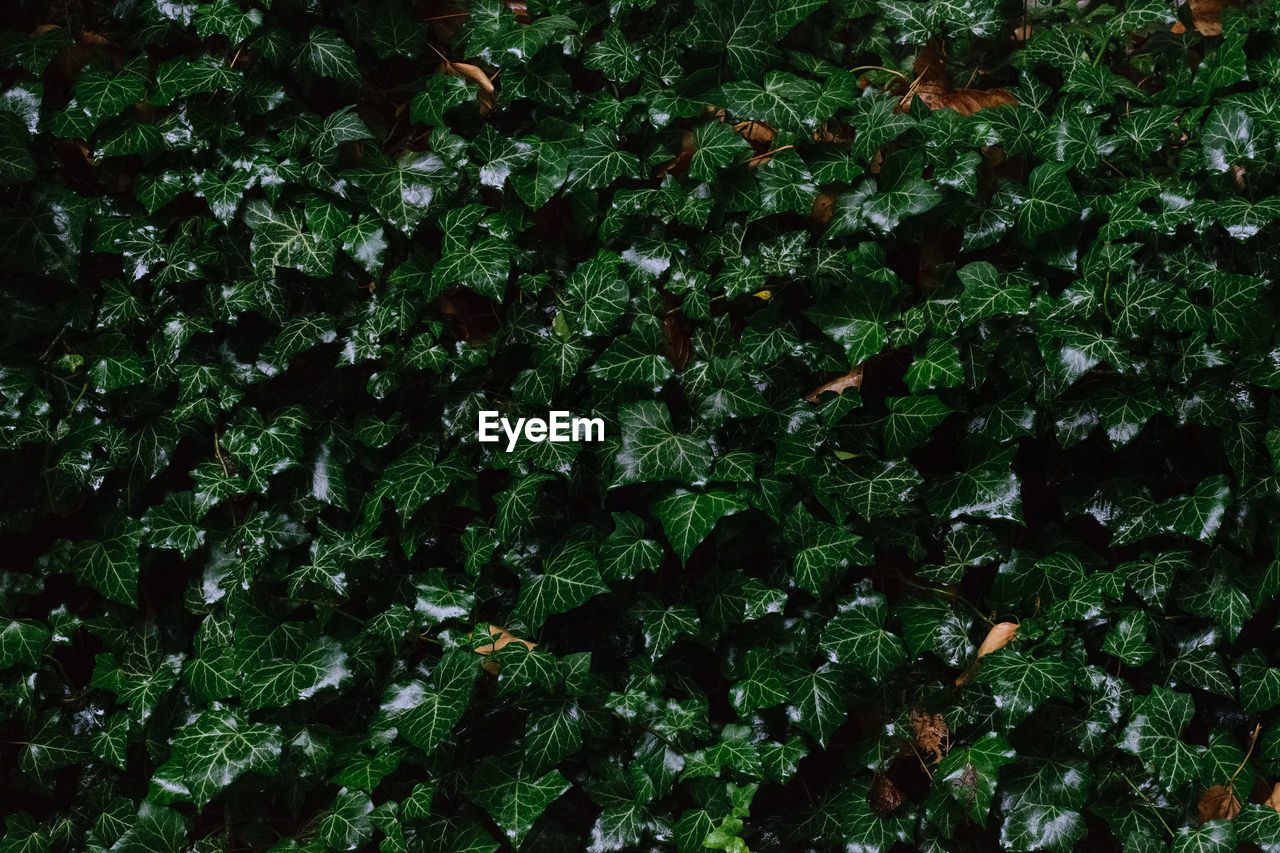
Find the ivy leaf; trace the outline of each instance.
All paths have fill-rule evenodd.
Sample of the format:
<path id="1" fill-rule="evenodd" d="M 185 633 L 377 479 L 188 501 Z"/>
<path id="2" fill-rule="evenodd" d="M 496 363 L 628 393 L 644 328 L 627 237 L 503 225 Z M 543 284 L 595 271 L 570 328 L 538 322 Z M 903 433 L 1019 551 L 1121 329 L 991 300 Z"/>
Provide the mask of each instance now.
<path id="1" fill-rule="evenodd" d="M 957 274 L 965 289 L 960 299 L 961 310 L 968 322 L 985 319 L 1002 314 L 1025 314 L 1030 308 L 1031 296 L 1029 284 L 1017 277 L 1001 276 L 993 265 L 983 260 L 962 267 Z"/>
<path id="2" fill-rule="evenodd" d="M 51 636 L 50 631 L 43 625 L 12 620 L 6 620 L 4 627 L 0 629 L 0 671 L 20 663 L 28 668 L 36 668 Z"/>
<path id="3" fill-rule="evenodd" d="M 406 451 L 386 468 L 382 482 L 383 491 L 391 500 L 400 516 L 406 520 L 429 499 L 442 493 L 453 483 L 463 476 L 464 472 L 456 458 L 450 455 L 438 460 L 439 453 L 433 444 L 419 444 Z"/>
<path id="4" fill-rule="evenodd" d="M 174 741 L 175 759 L 184 769 L 184 779 L 196 804 L 203 808 L 211 799 L 246 772 L 269 774 L 274 770 L 281 754 L 281 731 L 279 727 L 263 723 L 248 723 L 228 711 L 205 711 L 192 723 L 184 727 Z"/>
<path id="5" fill-rule="evenodd" d="M 711 532 L 722 517 L 744 510 L 746 506 L 734 495 L 725 491 L 693 492 L 678 488 L 673 494 L 655 503 L 652 510 L 661 523 L 674 550 L 682 561 L 686 561 L 693 551 Z"/>
<path id="6" fill-rule="evenodd" d="M 821 644 L 835 663 L 850 664 L 865 672 L 873 682 L 881 682 L 896 669 L 906 662 L 907 654 L 902 639 L 884 629 L 887 612 L 885 597 L 879 593 L 868 593 L 842 603 L 838 612 L 823 631 Z"/>
<path id="7" fill-rule="evenodd" d="M 361 791 L 354 791 L 344 788 L 339 790 L 332 808 L 321 821 L 318 827 L 318 834 L 329 849 L 345 851 L 356 850 L 369 841 L 373 834 L 373 826 L 370 814 L 373 810 L 373 804 L 368 794 Z"/>
<path id="8" fill-rule="evenodd" d="M 558 771 L 552 770 L 540 776 L 525 775 L 523 767 L 510 765 L 495 756 L 482 760 L 471 772 L 466 795 L 489 813 L 513 845 L 520 845 L 538 818 L 550 804 L 569 790 L 570 784 Z"/>
<path id="9" fill-rule="evenodd" d="M 302 46 L 297 56 L 299 66 L 321 76 L 348 83 L 357 83 L 360 79 L 355 52 L 334 30 L 323 27 L 315 27 L 311 31 L 307 40 Z"/>
<path id="10" fill-rule="evenodd" d="M 432 271 L 432 283 L 434 288 L 441 290 L 452 284 L 461 284 L 497 302 L 503 301 L 511 267 L 512 247 L 501 239 L 494 237 L 486 237 L 460 248 L 446 252 Z"/>
<path id="11" fill-rule="evenodd" d="M 1253 159 L 1257 155 L 1256 145 L 1257 135 L 1252 117 L 1241 107 L 1230 104 L 1220 104 L 1210 112 L 1201 131 L 1201 143 L 1205 159 L 1210 168 L 1223 172 L 1234 166 Z"/>
<path id="12" fill-rule="evenodd" d="M 1069 664 L 1052 656 L 1029 658 L 1012 646 L 1007 646 L 983 658 L 977 680 L 990 686 L 996 699 L 997 716 L 1012 724 L 1016 724 L 1033 712 L 1048 699 L 1070 697 L 1075 686 L 1077 670 Z"/>
<path id="13" fill-rule="evenodd" d="M 750 150 L 746 140 L 725 123 L 717 122 L 708 122 L 699 125 L 694 131 L 694 140 L 695 148 L 691 156 L 689 168 L 689 177 L 695 180 L 710 181 L 715 178 L 719 170 L 729 165 Z"/>
<path id="14" fill-rule="evenodd" d="M 432 686 L 419 681 L 393 685 L 384 694 L 378 718 L 379 724 L 391 726 L 412 745 L 429 755 L 448 739 L 465 712 L 471 699 L 478 663 L 476 656 L 464 650 L 450 650 L 441 659 L 432 674 Z"/>
<path id="15" fill-rule="evenodd" d="M 905 379 L 908 389 L 914 394 L 927 390 L 952 387 L 962 384 L 964 380 L 958 349 L 950 341 L 937 340 L 930 343 L 925 353 L 915 359 L 906 374 Z"/>
<path id="16" fill-rule="evenodd" d="M 143 529 L 148 541 L 153 547 L 177 550 L 185 559 L 204 544 L 206 532 L 199 524 L 204 513 L 198 505 L 192 492 L 181 492 L 168 494 L 163 504 L 151 508 L 142 518 Z"/>
<path id="17" fill-rule="evenodd" d="M 608 591 L 601 577 L 593 547 L 580 538 L 572 538 L 546 560 L 541 573 L 530 577 L 526 583 L 522 583 L 520 596 L 515 609 L 516 617 L 529 626 L 536 627 L 544 624 L 547 616 L 565 612 L 585 602 L 593 596 Z"/>
<path id="18" fill-rule="evenodd" d="M 673 430 L 668 412 L 661 403 L 644 402 L 625 405 L 619 408 L 622 440 L 614 461 L 618 472 L 613 485 L 665 479 L 694 483 L 705 482 L 711 466 L 711 449 L 705 440 Z"/>
<path id="19" fill-rule="evenodd" d="M 934 776 L 934 784 L 948 796 L 959 803 L 970 817 L 981 825 L 986 825 L 1002 767 L 1013 761 L 1017 755 L 1005 737 L 995 734 L 986 734 L 974 742 L 970 747 L 952 750 L 941 761 Z"/>
<path id="20" fill-rule="evenodd" d="M 1155 686 L 1148 695 L 1136 698 L 1130 722 L 1123 732 L 1118 745 L 1125 751 L 1138 757 L 1158 772 L 1161 778 L 1174 787 L 1182 786 L 1199 777 L 1204 757 L 1204 748 L 1190 745 L 1178 739 L 1192 718 L 1193 710 L 1191 696 Z"/>
<path id="21" fill-rule="evenodd" d="M 1039 236 L 1063 226 L 1079 216 L 1081 206 L 1067 177 L 1067 165 L 1058 163 L 1044 163 L 1034 168 L 1029 176 L 1026 196 L 1015 212 L 1020 235 L 1026 243 Z"/>
<path id="22" fill-rule="evenodd" d="M 601 575 L 606 581 L 629 580 L 635 578 L 642 572 L 653 571 L 662 563 L 662 548 L 656 541 L 644 537 L 644 522 L 640 517 L 628 512 L 613 513 L 614 530 L 600 545 L 599 554 Z"/>
<path id="23" fill-rule="evenodd" d="M 568 277 L 566 283 L 570 296 L 578 301 L 582 333 L 588 336 L 607 333 L 625 310 L 629 296 L 629 291 L 619 272 L 620 258 L 612 252 L 602 251 L 594 258 L 583 264 Z"/>
<path id="24" fill-rule="evenodd" d="M 447 186 L 453 175 L 442 159 L 434 152 L 402 157 L 398 162 L 374 159 L 373 164 L 352 170 L 348 173 L 357 186 L 364 190 L 375 210 L 391 225 L 406 235 L 411 235 L 423 219 L 432 211 L 437 192 Z"/>

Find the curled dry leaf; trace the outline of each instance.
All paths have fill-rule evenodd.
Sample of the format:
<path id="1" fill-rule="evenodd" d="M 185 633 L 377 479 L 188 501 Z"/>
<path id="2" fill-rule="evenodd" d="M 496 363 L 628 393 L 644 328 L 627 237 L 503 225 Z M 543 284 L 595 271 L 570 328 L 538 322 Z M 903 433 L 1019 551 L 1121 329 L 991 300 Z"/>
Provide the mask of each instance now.
<path id="1" fill-rule="evenodd" d="M 666 314 L 663 320 L 663 353 L 677 372 L 682 371 L 687 365 L 693 354 L 692 337 L 682 315 L 677 311 L 671 311 Z"/>
<path id="2" fill-rule="evenodd" d="M 961 685 L 968 682 L 975 674 L 981 658 L 1007 645 L 1015 636 L 1018 623 L 1003 622 L 996 624 L 991 628 L 978 649 L 974 662 L 956 680 L 956 685 Z"/>
<path id="3" fill-rule="evenodd" d="M 494 95 L 496 90 L 491 78 L 483 69 L 473 64 L 445 60 L 439 68 L 439 73 L 451 76 L 463 77 L 472 81 L 478 86 L 477 99 L 482 114 L 487 113 L 493 108 L 495 102 Z"/>
<path id="4" fill-rule="evenodd" d="M 522 0 L 505 0 L 505 4 L 508 9 L 513 12 L 518 22 L 526 25 L 531 23 L 533 19 L 529 14 L 527 8 L 527 3 Z"/>
<path id="5" fill-rule="evenodd" d="M 844 390 L 851 388 L 858 388 L 862 384 L 863 374 L 863 365 L 857 365 L 846 374 L 823 384 L 805 396 L 805 400 L 811 403 L 819 403 L 819 397 L 823 392 L 833 391 L 838 394 L 842 395 Z"/>
<path id="6" fill-rule="evenodd" d="M 851 142 L 854 136 L 854 129 L 846 126 L 839 126 L 833 127 L 828 125 L 824 125 L 814 132 L 813 139 L 819 142 L 827 142 L 839 144 L 847 144 Z"/>
<path id="7" fill-rule="evenodd" d="M 536 647 L 535 643 L 513 635 L 503 627 L 490 624 L 487 629 L 493 642 L 479 646 L 473 650 L 477 653 L 487 657 L 495 653 L 511 643 L 520 643 L 530 650 Z M 491 674 L 496 674 L 498 670 L 498 662 L 491 660 L 485 660 L 482 664 L 482 668 Z"/>
<path id="8" fill-rule="evenodd" d="M 971 115 L 984 108 L 1008 104 L 1016 104 L 1017 100 L 1007 91 L 998 88 L 989 90 L 970 88 L 953 89 L 945 70 L 943 52 L 937 41 L 930 41 L 917 56 L 914 65 L 916 78 L 901 100 L 899 110 L 905 111 L 910 107 L 912 96 L 918 96 L 931 110 L 950 109 L 967 116 Z"/>
<path id="9" fill-rule="evenodd" d="M 777 135 L 776 129 L 763 122 L 752 120 L 738 122 L 732 128 L 750 143 L 757 145 L 769 145 Z"/>
<path id="10" fill-rule="evenodd" d="M 1280 783 L 1276 783 L 1269 796 L 1263 803 L 1280 813 Z"/>
<path id="11" fill-rule="evenodd" d="M 1221 35 L 1223 31 L 1221 19 L 1223 0 L 1188 0 L 1192 15 L 1195 30 L 1204 36 L 1216 36 Z"/>
<path id="12" fill-rule="evenodd" d="M 782 151 L 793 148 L 793 145 L 785 145 L 755 156 L 746 161 L 747 167 L 755 167 L 767 162 L 772 159 L 772 156 Z"/>
<path id="13" fill-rule="evenodd" d="M 685 129 L 681 133 L 681 151 L 676 157 L 661 164 L 655 170 L 655 177 L 661 177 L 669 173 L 680 174 L 687 170 L 693 154 L 697 149 L 696 138 L 693 132 Z"/>
<path id="14" fill-rule="evenodd" d="M 934 753 L 934 763 L 939 762 L 949 749 L 949 730 L 942 715 L 919 709 L 913 709 L 910 714 L 910 720 L 915 738 L 915 744 L 922 753 Z"/>
<path id="15" fill-rule="evenodd" d="M 1240 813 L 1242 807 L 1230 786 L 1216 785 L 1206 789 L 1197 805 L 1202 823 L 1213 820 L 1232 819 Z"/>
<path id="16" fill-rule="evenodd" d="M 868 801 L 874 811 L 882 817 L 887 816 L 901 805 L 905 800 L 904 794 L 887 776 L 877 775 L 873 781 L 868 792 Z"/>
<path id="17" fill-rule="evenodd" d="M 834 204 L 837 194 L 833 192 L 823 192 L 816 197 L 812 206 L 809 218 L 817 225 L 826 228 L 832 216 Z"/>
<path id="18" fill-rule="evenodd" d="M 443 66 L 445 74 L 465 77 L 474 81 L 485 91 L 489 93 L 495 93 L 495 88 L 490 77 L 478 66 L 469 63 L 449 62 Z"/>

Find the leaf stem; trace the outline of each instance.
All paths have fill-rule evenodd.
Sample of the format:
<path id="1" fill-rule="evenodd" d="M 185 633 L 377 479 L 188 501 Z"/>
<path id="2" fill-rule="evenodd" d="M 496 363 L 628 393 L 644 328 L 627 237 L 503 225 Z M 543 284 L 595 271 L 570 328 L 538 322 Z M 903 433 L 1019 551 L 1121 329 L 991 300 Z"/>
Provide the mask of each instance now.
<path id="1" fill-rule="evenodd" d="M 1162 816 L 1158 808 L 1152 800 L 1121 770 L 1120 775 L 1153 811 L 1158 819 L 1172 838 L 1176 837 L 1176 835 Z"/>
<path id="2" fill-rule="evenodd" d="M 966 605 L 980 618 L 989 625 L 994 626 L 996 623 L 967 598 L 956 592 L 944 588 L 931 586 L 919 583 L 903 577 L 902 581 L 908 585 L 924 591 L 929 591 L 948 596 Z"/>
<path id="3" fill-rule="evenodd" d="M 882 66 L 874 65 L 865 65 L 849 69 L 850 73 L 854 73 L 867 70 L 876 70 L 885 72 L 893 75 L 903 80 L 907 79 L 906 75 L 899 71 Z"/>
<path id="4" fill-rule="evenodd" d="M 1259 722 L 1253 730 L 1249 747 L 1245 755 L 1229 779 L 1227 786 L 1229 790 L 1233 788 L 1234 782 L 1236 778 L 1250 758 L 1259 737 L 1261 725 Z"/>

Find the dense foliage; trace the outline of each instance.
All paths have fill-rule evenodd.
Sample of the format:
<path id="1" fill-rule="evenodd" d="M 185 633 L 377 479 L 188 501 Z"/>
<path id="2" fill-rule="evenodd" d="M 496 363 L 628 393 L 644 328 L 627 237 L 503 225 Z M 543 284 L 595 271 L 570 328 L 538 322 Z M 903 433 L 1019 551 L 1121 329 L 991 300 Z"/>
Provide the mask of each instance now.
<path id="1" fill-rule="evenodd" d="M 1023 3 L 971 0 L 383 0 L 32 0 L 7 4 L 0 44 L 0 297 L 0 763 L 4 853 L 79 851 L 916 850 L 1280 851 L 1280 651 L 1277 647 L 1280 318 L 1280 16 L 1275 2 L 1221 7 L 1214 0 Z M 604 443 L 480 444 L 476 421 L 487 408 L 514 419 L 558 409 L 605 420 Z"/>

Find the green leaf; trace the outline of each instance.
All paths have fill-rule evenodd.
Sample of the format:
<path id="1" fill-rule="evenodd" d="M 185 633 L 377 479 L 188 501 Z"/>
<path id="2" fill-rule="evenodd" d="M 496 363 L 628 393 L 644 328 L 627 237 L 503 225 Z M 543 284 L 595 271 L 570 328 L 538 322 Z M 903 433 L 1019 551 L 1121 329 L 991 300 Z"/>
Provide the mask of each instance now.
<path id="1" fill-rule="evenodd" d="M 51 637 L 50 631 L 44 625 L 14 620 L 4 620 L 4 627 L 0 629 L 0 671 L 19 664 L 29 668 L 36 668 Z"/>
<path id="2" fill-rule="evenodd" d="M 1199 777 L 1204 757 L 1204 747 L 1194 747 L 1180 740 L 1180 736 L 1189 723 L 1193 714 L 1191 696 L 1155 686 L 1148 695 L 1136 698 L 1130 721 L 1117 742 L 1120 748 L 1138 757 L 1151 767 L 1171 786 L 1181 786 Z"/>
<path id="3" fill-rule="evenodd" d="M 914 394 L 927 390 L 954 387 L 963 383 L 964 379 L 958 351 L 954 344 L 943 340 L 935 340 L 929 344 L 925 353 L 915 359 L 907 371 L 905 381 L 909 390 Z"/>
<path id="4" fill-rule="evenodd" d="M 319 823 L 318 834 L 329 850 L 349 851 L 358 849 L 370 841 L 373 834 L 373 826 L 370 815 L 374 807 L 368 794 L 361 791 L 353 791 L 343 788 L 337 794 L 332 808 Z"/>
<path id="5" fill-rule="evenodd" d="M 711 532 L 721 518 L 741 511 L 747 507 L 734 495 L 723 491 L 693 492 L 678 488 L 674 493 L 653 505 L 653 512 L 662 525 L 668 539 L 677 555 L 682 561 L 686 561 L 695 549 Z"/>
<path id="6" fill-rule="evenodd" d="M 887 162 L 881 169 L 877 184 L 877 192 L 866 197 L 861 206 L 861 215 L 868 226 L 881 232 L 888 233 L 898 230 L 904 219 L 929 211 L 942 202 L 942 195 L 921 176 L 922 162 L 918 156 L 898 155 Z"/>
<path id="7" fill-rule="evenodd" d="M 383 492 L 392 502 L 401 518 L 406 521 L 428 500 L 442 493 L 465 473 L 456 457 L 450 455 L 438 460 L 439 452 L 433 444 L 418 444 L 403 453 L 385 469 L 381 485 Z"/>
<path id="8" fill-rule="evenodd" d="M 512 246 L 497 237 L 484 237 L 459 249 L 446 252 L 435 266 L 432 273 L 432 285 L 439 291 L 453 284 L 460 284 L 499 303 L 503 301 L 511 268 Z"/>
<path id="9" fill-rule="evenodd" d="M 558 771 L 552 770 L 540 776 L 526 775 L 522 767 L 514 766 L 496 757 L 490 757 L 483 760 L 469 772 L 467 796 L 490 814 L 512 844 L 518 847 L 540 816 L 550 804 L 569 790 L 570 784 Z"/>
<path id="10" fill-rule="evenodd" d="M 656 570 L 661 564 L 663 557 L 661 546 L 654 540 L 645 538 L 644 522 L 641 518 L 630 512 L 614 512 L 613 516 L 614 530 L 601 544 L 599 550 L 600 572 L 605 581 L 630 580 L 642 573 Z"/>
<path id="11" fill-rule="evenodd" d="M 174 740 L 174 760 L 184 768 L 183 779 L 197 805 L 202 807 L 244 773 L 251 772 L 272 775 L 281 754 L 281 731 L 279 727 L 263 723 L 249 723 L 228 711 L 205 711 L 193 722 L 184 727 Z"/>
<path id="12" fill-rule="evenodd" d="M 355 184 L 366 193 L 372 206 L 385 221 L 406 235 L 410 235 L 434 208 L 437 192 L 446 187 L 452 178 L 452 173 L 435 152 L 403 156 L 397 163 L 372 157 L 373 163 L 347 172 Z"/>
<path id="13" fill-rule="evenodd" d="M 619 273 L 620 258 L 612 252 L 601 251 L 597 256 L 578 267 L 567 279 L 566 284 L 570 297 L 576 301 L 581 333 L 587 336 L 604 334 L 610 331 L 613 324 L 624 312 L 630 295 L 627 285 Z"/>
<path id="14" fill-rule="evenodd" d="M 515 608 L 515 616 L 527 625 L 537 627 L 544 624 L 547 616 L 565 612 L 584 603 L 593 596 L 609 591 L 602 581 L 593 545 L 576 536 L 570 539 L 545 561 L 541 573 L 534 575 L 521 584 L 520 596 Z"/>
<path id="15" fill-rule="evenodd" d="M 885 629 L 886 601 L 882 594 L 871 592 L 840 603 L 838 614 L 827 624 L 822 634 L 821 645 L 835 663 L 849 664 L 863 671 L 874 682 L 880 682 L 908 660 L 906 650 L 901 639 Z"/>
<path id="16" fill-rule="evenodd" d="M 982 260 L 965 266 L 956 272 L 965 289 L 960 299 L 960 308 L 968 323 L 1004 314 L 1024 314 L 1030 309 L 1031 295 L 1029 283 L 1019 277 L 1000 274 L 993 265 Z"/>
<path id="17" fill-rule="evenodd" d="M 204 513 L 191 491 L 168 494 L 163 504 L 151 508 L 142 517 L 143 530 L 150 545 L 157 548 L 176 550 L 186 559 L 205 542 L 206 531 L 199 524 Z"/>
<path id="18" fill-rule="evenodd" d="M 446 652 L 432 673 L 432 685 L 417 681 L 392 685 L 385 692 L 378 717 L 379 723 L 392 727 L 412 745 L 429 755 L 448 740 L 469 705 L 480 658 L 468 651 L 459 649 Z"/>
<path id="19" fill-rule="evenodd" d="M 709 181 L 714 180 L 719 170 L 731 164 L 750 150 L 747 141 L 727 124 L 713 121 L 698 125 L 694 132 L 694 140 L 695 148 L 691 156 L 689 168 L 689 178 L 701 181 Z"/>
<path id="20" fill-rule="evenodd" d="M 618 415 L 621 425 L 621 445 L 615 457 L 617 472 L 613 485 L 668 479 L 697 484 L 705 482 L 711 467 L 711 449 L 705 440 L 673 430 L 668 413 L 662 403 L 642 402 L 621 406 Z"/>
<path id="21" fill-rule="evenodd" d="M 1061 227 L 1079 217 L 1081 206 L 1067 177 L 1067 165 L 1056 163 L 1044 163 L 1034 168 L 1029 176 L 1026 196 L 1016 210 L 1016 219 L 1023 242 L 1029 242 L 1041 235 Z"/>
<path id="22" fill-rule="evenodd" d="M 995 699 L 998 718 L 1015 725 L 1031 714 L 1049 699 L 1064 699 L 1071 696 L 1076 685 L 1078 670 L 1070 664 L 1052 655 L 1031 659 L 1012 646 L 1007 646 L 984 657 L 978 676 L 979 681 L 990 686 Z"/>
<path id="23" fill-rule="evenodd" d="M 323 27 L 315 27 L 311 31 L 307 40 L 301 47 L 297 55 L 298 65 L 317 75 L 348 83 L 358 83 L 361 77 L 357 64 L 355 52 L 334 30 Z"/>
<path id="24" fill-rule="evenodd" d="M 1256 145 L 1258 136 L 1251 116 L 1239 106 L 1224 103 L 1217 106 L 1210 112 L 1201 131 L 1201 143 L 1205 160 L 1210 168 L 1222 172 L 1253 159 L 1257 153 Z"/>
<path id="25" fill-rule="evenodd" d="M 1002 767 L 1015 760 L 1016 752 L 1002 735 L 990 733 L 979 738 L 970 747 L 951 750 L 940 762 L 934 776 L 934 785 L 946 795 L 960 804 L 971 818 L 981 825 L 986 825 Z"/>

